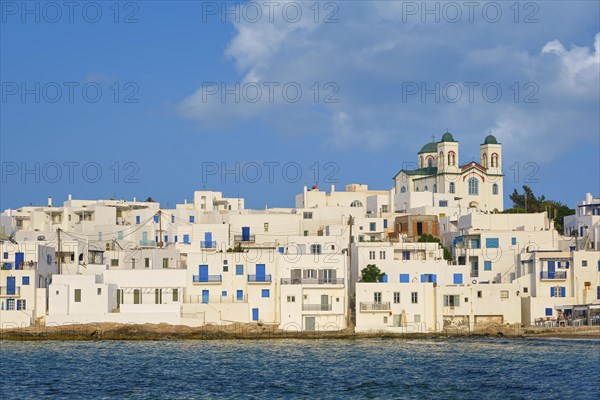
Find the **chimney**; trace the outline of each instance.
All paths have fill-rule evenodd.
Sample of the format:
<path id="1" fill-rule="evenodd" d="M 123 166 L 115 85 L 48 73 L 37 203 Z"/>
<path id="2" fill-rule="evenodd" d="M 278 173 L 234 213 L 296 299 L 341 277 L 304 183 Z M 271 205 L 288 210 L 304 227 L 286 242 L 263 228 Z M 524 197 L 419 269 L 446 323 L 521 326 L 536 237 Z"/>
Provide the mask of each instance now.
<path id="1" fill-rule="evenodd" d="M 332 184 L 331 187 L 331 193 L 334 193 L 335 191 L 335 184 Z"/>
<path id="2" fill-rule="evenodd" d="M 71 201 L 72 199 L 72 195 L 70 194 L 68 194 L 68 200 Z"/>
<path id="3" fill-rule="evenodd" d="M 47 201 L 48 207 L 52 207 L 52 196 L 48 196 L 48 203 Z"/>

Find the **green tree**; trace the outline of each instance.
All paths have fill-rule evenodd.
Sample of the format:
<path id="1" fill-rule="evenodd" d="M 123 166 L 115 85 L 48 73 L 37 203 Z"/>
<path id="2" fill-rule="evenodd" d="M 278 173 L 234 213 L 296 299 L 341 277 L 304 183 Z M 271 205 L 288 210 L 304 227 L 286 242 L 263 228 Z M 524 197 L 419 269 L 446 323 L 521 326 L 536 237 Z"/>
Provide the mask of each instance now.
<path id="1" fill-rule="evenodd" d="M 441 245 L 441 240 L 437 237 L 434 236 L 430 234 L 423 234 L 419 236 L 418 242 L 434 242 L 439 243 L 443 250 L 443 258 L 448 261 L 454 260 L 453 259 L 452 253 L 450 249 Z"/>
<path id="2" fill-rule="evenodd" d="M 361 270 L 361 278 L 362 282 L 377 282 L 381 281 L 381 280 L 385 274 L 381 272 L 379 268 L 374 264 L 368 264 L 366 267 Z"/>
<path id="3" fill-rule="evenodd" d="M 531 188 L 525 185 L 522 194 L 515 189 L 509 197 L 513 203 L 513 207 L 502 212 L 507 213 L 537 213 L 546 211 L 549 217 L 554 220 L 554 226 L 557 231 L 561 233 L 564 231 L 563 220 L 565 216 L 571 215 L 575 214 L 575 210 L 570 208 L 565 204 L 558 201 L 546 199 L 544 195 L 536 197 Z"/>

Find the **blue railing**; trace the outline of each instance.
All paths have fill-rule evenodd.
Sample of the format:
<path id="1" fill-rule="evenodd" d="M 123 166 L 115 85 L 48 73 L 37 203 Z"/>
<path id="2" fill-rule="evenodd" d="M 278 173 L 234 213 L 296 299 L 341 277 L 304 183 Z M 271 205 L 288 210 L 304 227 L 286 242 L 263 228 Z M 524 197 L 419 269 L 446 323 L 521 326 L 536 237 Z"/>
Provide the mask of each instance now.
<path id="1" fill-rule="evenodd" d="M 248 275 L 248 282 L 266 282 L 270 283 L 272 281 L 271 274 L 266 274 L 268 275 Z"/>
<path id="2" fill-rule="evenodd" d="M 540 272 L 540 278 L 543 279 L 563 279 L 563 280 L 567 278 L 567 274 L 566 271 L 554 271 L 556 272 L 548 271 L 544 271 Z"/>
<path id="3" fill-rule="evenodd" d="M 208 276 L 193 275 L 193 282 L 196 283 L 204 283 L 217 282 L 221 282 L 222 280 L 222 276 L 220 275 L 206 275 Z"/>

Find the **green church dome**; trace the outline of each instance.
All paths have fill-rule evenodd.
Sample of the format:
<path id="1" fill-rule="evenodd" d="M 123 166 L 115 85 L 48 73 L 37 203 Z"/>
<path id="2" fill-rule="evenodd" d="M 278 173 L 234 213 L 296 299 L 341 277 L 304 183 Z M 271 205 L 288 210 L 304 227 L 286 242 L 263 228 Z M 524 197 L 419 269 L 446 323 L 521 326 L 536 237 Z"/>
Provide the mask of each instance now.
<path id="1" fill-rule="evenodd" d="M 447 132 L 445 133 L 444 133 L 442 137 L 441 142 L 455 142 L 455 141 L 451 133 Z"/>
<path id="2" fill-rule="evenodd" d="M 427 153 L 436 153 L 437 151 L 437 143 L 435 142 L 431 142 L 426 144 L 425 144 L 418 153 L 418 154 Z"/>
<path id="3" fill-rule="evenodd" d="M 486 136 L 485 141 L 484 139 L 484 144 L 498 144 L 497 140 L 496 140 L 495 136 L 491 135 Z"/>

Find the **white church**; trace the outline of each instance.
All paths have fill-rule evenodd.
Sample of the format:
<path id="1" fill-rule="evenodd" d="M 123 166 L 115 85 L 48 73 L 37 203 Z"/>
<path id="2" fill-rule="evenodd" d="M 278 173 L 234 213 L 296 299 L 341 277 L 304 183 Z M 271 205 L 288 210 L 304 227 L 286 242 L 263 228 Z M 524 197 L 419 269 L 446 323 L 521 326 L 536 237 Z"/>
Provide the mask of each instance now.
<path id="1" fill-rule="evenodd" d="M 404 169 L 395 174 L 395 193 L 398 200 L 405 197 L 412 198 L 414 194 L 425 195 L 423 192 L 431 194 L 435 198 L 454 200 L 464 207 L 473 207 L 483 211 L 496 212 L 503 210 L 502 146 L 492 134 L 488 135 L 480 146 L 480 162 L 472 161 L 461 165 L 459 161 L 459 144 L 453 137 L 451 133 L 445 132 L 439 142 L 432 141 L 424 145 L 418 153 L 418 167 L 414 169 Z"/>

